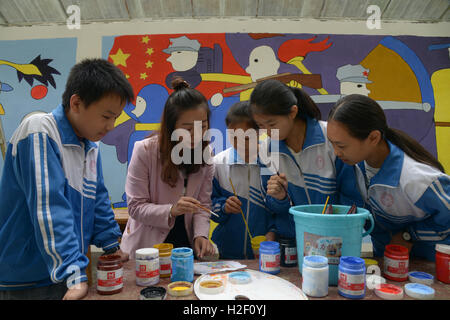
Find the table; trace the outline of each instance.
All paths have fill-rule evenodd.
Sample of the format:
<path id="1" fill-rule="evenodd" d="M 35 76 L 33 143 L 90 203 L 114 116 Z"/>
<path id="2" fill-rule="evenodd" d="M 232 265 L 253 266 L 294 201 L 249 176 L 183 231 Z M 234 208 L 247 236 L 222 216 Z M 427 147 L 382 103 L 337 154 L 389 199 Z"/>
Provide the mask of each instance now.
<path id="1" fill-rule="evenodd" d="M 137 286 L 135 280 L 135 260 L 130 260 L 124 264 L 124 287 L 121 293 L 113 295 L 99 295 L 96 291 L 96 272 L 93 272 L 93 284 L 89 288 L 88 295 L 83 299 L 88 300 L 139 300 L 139 294 L 143 287 Z M 301 276 L 298 267 L 281 267 L 281 271 L 277 276 L 289 281 L 301 289 Z M 429 273 L 435 276 L 435 263 L 422 260 L 414 260 L 410 262 L 410 271 L 421 271 Z M 436 280 L 432 286 L 436 290 L 435 300 L 450 300 L 450 286 Z M 351 300 L 338 295 L 338 287 L 330 286 L 328 296 L 323 298 L 316 298 L 308 297 L 312 300 Z M 236 260 L 240 263 L 246 265 L 248 269 L 258 270 L 258 260 Z M 198 300 L 194 292 L 190 295 L 185 297 L 173 297 L 167 294 L 166 300 Z M 364 300 L 381 300 L 372 290 L 366 289 L 366 294 Z M 160 278 L 160 282 L 155 286 L 161 286 L 166 288 L 170 282 L 170 278 Z M 407 282 L 398 282 L 387 280 L 387 283 L 395 284 L 403 287 Z M 379 262 L 380 267 L 382 267 L 383 258 L 373 258 Z M 414 300 L 405 294 L 404 300 Z M 200 276 L 194 275 L 194 282 Z"/>

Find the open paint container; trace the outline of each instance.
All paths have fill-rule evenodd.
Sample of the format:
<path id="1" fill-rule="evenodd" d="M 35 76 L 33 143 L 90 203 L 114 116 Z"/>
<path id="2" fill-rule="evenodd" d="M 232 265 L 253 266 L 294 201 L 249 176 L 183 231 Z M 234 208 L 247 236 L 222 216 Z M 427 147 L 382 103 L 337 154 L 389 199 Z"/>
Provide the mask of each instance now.
<path id="1" fill-rule="evenodd" d="M 140 300 L 164 300 L 166 296 L 166 289 L 162 287 L 151 286 L 145 288 L 140 291 Z"/>
<path id="2" fill-rule="evenodd" d="M 181 296 L 187 296 L 193 293 L 193 285 L 191 282 L 183 281 L 176 281 L 171 283 L 168 286 L 168 293 L 172 296 L 180 297 Z"/>
<path id="3" fill-rule="evenodd" d="M 202 293 L 209 294 L 215 294 L 222 293 L 224 290 L 224 286 L 222 282 L 223 281 L 215 280 L 207 280 L 200 282 L 199 287 L 199 288 Z"/>

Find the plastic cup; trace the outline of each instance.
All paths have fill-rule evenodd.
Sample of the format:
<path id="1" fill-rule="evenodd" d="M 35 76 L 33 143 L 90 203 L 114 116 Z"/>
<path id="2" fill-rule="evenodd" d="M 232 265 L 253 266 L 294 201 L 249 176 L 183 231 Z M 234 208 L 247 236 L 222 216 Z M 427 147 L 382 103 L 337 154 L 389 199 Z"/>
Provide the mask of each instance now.
<path id="1" fill-rule="evenodd" d="M 256 259 L 259 259 L 259 251 L 260 243 L 267 240 L 265 236 L 256 236 L 251 239 L 251 244 L 253 252 L 254 255 Z"/>

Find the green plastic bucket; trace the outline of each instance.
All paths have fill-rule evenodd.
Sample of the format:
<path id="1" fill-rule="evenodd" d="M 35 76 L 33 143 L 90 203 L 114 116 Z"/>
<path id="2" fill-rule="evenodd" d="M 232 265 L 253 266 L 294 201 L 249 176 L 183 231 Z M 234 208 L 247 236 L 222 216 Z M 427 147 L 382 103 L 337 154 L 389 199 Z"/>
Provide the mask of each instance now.
<path id="1" fill-rule="evenodd" d="M 302 274 L 303 257 L 309 255 L 317 255 L 326 256 L 329 261 L 329 285 L 338 285 L 338 273 L 339 261 L 341 256 L 351 256 L 360 257 L 361 253 L 362 238 L 367 235 L 373 230 L 374 224 L 372 216 L 368 210 L 361 208 L 357 208 L 356 214 L 346 214 L 351 206 L 337 205 L 333 205 L 333 214 L 321 214 L 325 205 L 303 205 L 291 207 L 289 211 L 293 216 L 295 224 L 296 238 L 299 270 Z M 364 226 L 367 219 L 369 219 L 371 223 L 369 230 L 364 232 Z"/>

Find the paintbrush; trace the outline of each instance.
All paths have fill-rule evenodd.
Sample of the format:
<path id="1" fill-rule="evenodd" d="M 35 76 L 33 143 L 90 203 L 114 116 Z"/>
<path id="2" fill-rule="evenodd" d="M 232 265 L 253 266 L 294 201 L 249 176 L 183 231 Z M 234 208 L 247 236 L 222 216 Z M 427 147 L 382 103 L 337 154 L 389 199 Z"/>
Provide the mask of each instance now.
<path id="1" fill-rule="evenodd" d="M 219 215 L 205 207 L 199 204 L 195 204 L 196 206 L 205 211 L 208 212 L 213 215 L 219 218 Z"/>
<path id="2" fill-rule="evenodd" d="M 291 205 L 293 205 L 293 203 L 291 199 L 285 186 L 280 182 L 281 183 L 279 183 L 285 192 L 288 199 Z M 280 178 L 280 174 L 278 170 L 273 163 L 272 161 L 271 163 L 274 168 L 275 168 L 276 172 L 276 173 Z"/>
<path id="3" fill-rule="evenodd" d="M 322 211 L 322 214 L 324 214 L 327 207 L 328 202 L 329 200 L 329 196 L 327 196 L 326 202 Z"/>
<path id="4" fill-rule="evenodd" d="M 352 214 L 356 213 L 357 209 L 355 202 L 351 207 L 347 213 L 348 214 Z"/>
<path id="5" fill-rule="evenodd" d="M 240 211 L 244 222 L 247 229 L 247 231 L 250 237 L 251 240 L 252 238 L 251 233 L 250 233 L 248 225 L 243 212 L 241 207 L 240 210 Z M 237 197 L 237 194 L 233 184 L 231 178 L 229 178 L 230 184 L 231 186 L 235 197 Z"/>

